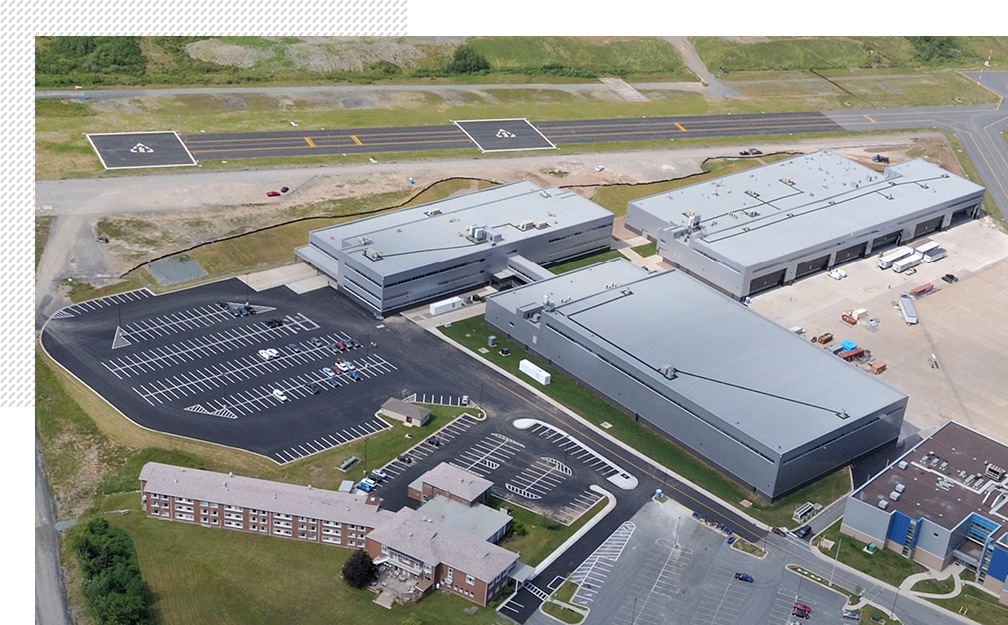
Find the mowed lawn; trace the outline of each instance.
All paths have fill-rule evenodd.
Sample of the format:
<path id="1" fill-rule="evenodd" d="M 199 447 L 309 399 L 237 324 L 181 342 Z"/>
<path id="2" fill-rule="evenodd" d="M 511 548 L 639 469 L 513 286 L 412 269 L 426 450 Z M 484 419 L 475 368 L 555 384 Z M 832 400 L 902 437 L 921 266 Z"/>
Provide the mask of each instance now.
<path id="1" fill-rule="evenodd" d="M 399 623 L 414 614 L 424 624 L 492 624 L 500 620 L 491 608 L 480 608 L 471 616 L 462 611 L 476 605 L 459 597 L 450 597 L 436 592 L 412 608 L 397 607 L 389 611 L 373 603 L 374 593 L 352 589 L 340 579 L 340 569 L 353 550 L 336 547 L 147 518 L 140 512 L 138 495 L 134 493 L 108 498 L 102 507 L 106 509 L 132 509 L 129 515 L 107 514 L 108 520 L 128 532 L 134 541 L 144 579 L 153 596 L 152 605 L 161 625 L 212 623 L 216 625 L 254 625 Z"/>

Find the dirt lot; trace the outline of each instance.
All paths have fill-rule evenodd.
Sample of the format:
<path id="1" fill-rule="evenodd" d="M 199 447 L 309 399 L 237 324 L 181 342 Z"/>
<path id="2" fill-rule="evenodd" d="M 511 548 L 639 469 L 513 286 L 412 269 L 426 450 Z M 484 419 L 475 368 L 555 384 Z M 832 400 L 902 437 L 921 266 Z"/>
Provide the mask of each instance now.
<path id="1" fill-rule="evenodd" d="M 1008 361 L 1008 327 L 1003 322 L 1003 311 L 1008 309 L 1008 236 L 996 228 L 989 217 L 929 236 L 948 250 L 948 257 L 935 263 L 918 265 L 916 275 L 907 276 L 878 268 L 873 257 L 843 265 L 848 277 L 837 282 L 823 273 L 753 298 L 751 308 L 786 327 L 803 326 L 809 337 L 827 332 L 834 333 L 835 342 L 848 339 L 871 351 L 875 360 L 889 365 L 880 378 L 911 396 L 905 420 L 917 429 L 931 431 L 950 418 L 1008 442 L 1008 393 L 1004 384 Z M 927 282 L 935 283 L 936 291 L 915 303 L 920 323 L 912 327 L 905 324 L 892 304 L 899 294 Z M 839 320 L 842 312 L 862 307 L 880 320 L 877 331 L 870 331 L 864 326 L 851 327 Z M 951 272 L 961 280 L 949 286 L 939 278 Z M 935 355 L 940 368 L 932 368 L 928 362 Z"/>

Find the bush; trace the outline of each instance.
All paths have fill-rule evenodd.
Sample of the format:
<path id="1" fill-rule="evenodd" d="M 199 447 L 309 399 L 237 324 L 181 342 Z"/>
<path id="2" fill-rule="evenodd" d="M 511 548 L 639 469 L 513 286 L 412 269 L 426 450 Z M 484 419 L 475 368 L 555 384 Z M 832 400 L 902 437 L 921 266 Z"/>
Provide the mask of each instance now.
<path id="1" fill-rule="evenodd" d="M 483 55 L 467 44 L 464 44 L 457 47 L 454 52 L 452 60 L 447 64 L 446 69 L 447 73 L 468 74 L 490 71 L 490 64 Z"/>
<path id="2" fill-rule="evenodd" d="M 944 36 L 940 37 L 930 36 L 906 37 L 914 47 L 914 55 L 917 60 L 924 63 L 946 63 L 950 61 L 962 61 L 971 60 L 973 55 L 959 47 L 958 43 L 954 37 Z"/>
<path id="3" fill-rule="evenodd" d="M 70 545 L 78 557 L 81 574 L 82 592 L 88 612 L 98 625 L 138 625 L 151 623 L 147 602 L 147 594 L 132 541 L 124 531 L 111 525 L 104 518 L 96 517 L 73 529 L 70 538 Z"/>
<path id="4" fill-rule="evenodd" d="M 370 555 L 364 549 L 359 549 L 347 559 L 342 569 L 342 575 L 347 584 L 355 588 L 363 588 L 371 585 L 377 580 L 379 572 L 378 568 L 374 563 Z"/>

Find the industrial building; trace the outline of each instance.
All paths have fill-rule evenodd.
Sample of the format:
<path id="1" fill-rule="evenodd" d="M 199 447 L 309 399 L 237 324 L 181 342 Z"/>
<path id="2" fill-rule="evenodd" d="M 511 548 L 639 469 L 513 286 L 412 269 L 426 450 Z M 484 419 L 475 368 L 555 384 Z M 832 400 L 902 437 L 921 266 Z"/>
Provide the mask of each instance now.
<path id="1" fill-rule="evenodd" d="M 667 436 L 766 499 L 774 499 L 824 475 L 862 455 L 898 439 L 908 397 L 874 377 L 678 271 L 650 274 L 625 260 L 617 259 L 502 292 L 487 298 L 486 321 L 497 330 L 542 356 L 548 363 L 569 373 L 636 419 Z"/>
<path id="2" fill-rule="evenodd" d="M 572 192 L 553 188 L 544 189 L 528 181 L 519 181 L 310 232 L 308 245 L 295 249 L 296 255 L 336 280 L 340 290 L 379 315 L 417 305 L 488 284 L 522 283 L 542 276 L 541 267 L 610 248 L 613 213 Z"/>
<path id="3" fill-rule="evenodd" d="M 862 257 L 950 226 L 955 221 L 979 216 L 985 188 L 919 159 L 886 167 L 882 173 L 827 150 L 823 150 L 628 202 L 626 227 L 656 241 L 658 253 L 667 261 L 735 298 L 741 298 Z"/>
<path id="4" fill-rule="evenodd" d="M 878 547 L 889 549 L 939 572 L 950 564 L 959 564 L 976 573 L 976 580 L 1008 606 L 1008 592 L 1004 589 L 1008 568 L 1008 446 L 961 424 L 949 422 L 916 445 L 899 459 L 851 494 L 847 499 L 841 532 Z"/>

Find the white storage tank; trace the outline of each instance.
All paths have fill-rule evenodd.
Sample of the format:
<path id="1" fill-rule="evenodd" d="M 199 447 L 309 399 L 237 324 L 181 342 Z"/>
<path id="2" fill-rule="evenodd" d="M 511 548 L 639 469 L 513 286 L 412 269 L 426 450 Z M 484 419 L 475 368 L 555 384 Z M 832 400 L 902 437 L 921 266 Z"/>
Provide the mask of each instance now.
<path id="1" fill-rule="evenodd" d="M 519 364 L 519 370 L 534 379 L 542 385 L 549 385 L 551 380 L 551 375 L 547 372 L 526 359 L 522 359 Z"/>

